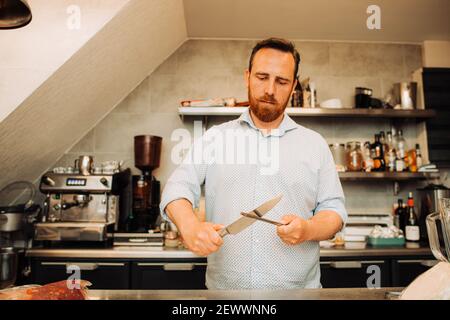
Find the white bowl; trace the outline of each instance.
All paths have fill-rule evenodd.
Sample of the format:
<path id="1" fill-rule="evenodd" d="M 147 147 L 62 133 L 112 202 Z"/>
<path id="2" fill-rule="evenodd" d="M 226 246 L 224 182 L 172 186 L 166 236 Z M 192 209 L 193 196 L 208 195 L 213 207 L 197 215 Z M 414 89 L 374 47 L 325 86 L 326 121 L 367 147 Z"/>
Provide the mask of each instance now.
<path id="1" fill-rule="evenodd" d="M 320 103 L 320 107 L 323 108 L 331 108 L 335 109 L 338 108 L 342 108 L 342 103 L 340 99 L 328 99 L 330 100 L 326 100 Z"/>

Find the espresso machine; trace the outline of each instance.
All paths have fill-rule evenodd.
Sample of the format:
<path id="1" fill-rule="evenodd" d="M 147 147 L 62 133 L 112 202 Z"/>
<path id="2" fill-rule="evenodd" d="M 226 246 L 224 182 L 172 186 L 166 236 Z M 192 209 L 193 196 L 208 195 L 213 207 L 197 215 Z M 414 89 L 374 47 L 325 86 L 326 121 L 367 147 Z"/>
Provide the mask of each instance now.
<path id="1" fill-rule="evenodd" d="M 46 195 L 43 212 L 39 222 L 35 224 L 35 242 L 51 247 L 56 246 L 109 246 L 113 244 L 113 233 L 118 228 L 120 194 L 123 189 L 123 181 L 127 181 L 126 176 L 131 176 L 130 169 L 109 174 L 93 174 L 81 171 L 77 174 L 48 172 L 42 176 L 40 183 L 40 191 Z"/>
<path id="2" fill-rule="evenodd" d="M 152 174 L 153 170 L 159 167 L 160 162 L 162 137 L 147 135 L 134 136 L 134 145 L 135 167 L 141 170 L 141 174 L 132 176 L 131 206 L 130 210 L 121 210 L 121 215 L 119 225 L 119 231 L 127 233 L 148 233 L 148 231 L 155 228 L 157 220 L 159 216 L 160 192 L 160 183 Z"/>

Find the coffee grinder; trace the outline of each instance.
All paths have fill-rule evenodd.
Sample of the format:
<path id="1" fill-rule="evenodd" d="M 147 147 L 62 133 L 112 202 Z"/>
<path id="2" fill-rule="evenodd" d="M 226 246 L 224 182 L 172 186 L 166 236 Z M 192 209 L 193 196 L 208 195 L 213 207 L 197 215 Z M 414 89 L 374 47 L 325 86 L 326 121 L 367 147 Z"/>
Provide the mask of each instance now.
<path id="1" fill-rule="evenodd" d="M 128 217 L 127 228 L 127 232 L 148 232 L 149 229 L 154 229 L 159 215 L 160 193 L 160 182 L 152 174 L 153 170 L 159 167 L 160 162 L 162 138 L 158 136 L 146 135 L 134 136 L 135 167 L 143 172 L 139 175 L 133 175 L 132 180 L 132 211 Z"/>

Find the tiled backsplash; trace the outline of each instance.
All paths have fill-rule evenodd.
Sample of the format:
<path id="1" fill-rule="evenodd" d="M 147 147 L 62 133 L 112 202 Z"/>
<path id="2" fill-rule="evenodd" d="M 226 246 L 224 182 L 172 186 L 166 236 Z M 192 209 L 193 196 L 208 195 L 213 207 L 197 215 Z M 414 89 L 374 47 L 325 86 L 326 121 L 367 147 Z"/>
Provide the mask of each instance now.
<path id="1" fill-rule="evenodd" d="M 165 61 L 157 70 L 146 78 L 142 83 L 76 145 L 64 155 L 56 165 L 70 165 L 79 154 L 92 154 L 96 161 L 111 160 L 122 160 L 137 173 L 140 172 L 134 167 L 133 136 L 140 134 L 150 134 L 163 136 L 161 167 L 154 172 L 155 176 L 162 181 L 163 185 L 175 167 L 170 158 L 171 150 L 176 143 L 171 141 L 171 134 L 175 128 L 186 128 L 192 132 L 193 124 L 191 120 L 182 121 L 177 113 L 179 102 L 184 99 L 223 97 L 234 96 L 240 101 L 247 100 L 247 95 L 244 79 L 244 71 L 247 66 L 250 53 L 255 41 L 190 40 Z M 319 101 L 334 98 L 340 98 L 345 106 L 353 106 L 354 87 L 363 85 L 374 89 L 374 97 L 383 97 L 395 82 L 411 79 L 411 73 L 421 67 L 421 49 L 419 45 L 359 43 L 311 42 L 295 42 L 302 58 L 300 73 L 302 79 L 309 76 L 316 81 Z M 373 134 L 381 130 L 387 131 L 390 127 L 389 121 L 369 119 L 309 119 L 296 118 L 297 122 L 322 134 L 329 143 L 356 140 L 373 140 Z M 398 197 L 393 195 L 392 183 L 383 182 L 370 182 L 370 188 L 363 188 L 364 182 L 347 182 L 343 184 L 349 212 L 389 212 L 392 202 Z M 414 122 L 408 121 L 402 125 L 407 141 L 415 142 L 416 130 Z M 416 187 L 414 183 L 402 184 L 401 196 L 405 197 L 407 191 Z M 211 125 L 229 118 L 209 119 Z"/>

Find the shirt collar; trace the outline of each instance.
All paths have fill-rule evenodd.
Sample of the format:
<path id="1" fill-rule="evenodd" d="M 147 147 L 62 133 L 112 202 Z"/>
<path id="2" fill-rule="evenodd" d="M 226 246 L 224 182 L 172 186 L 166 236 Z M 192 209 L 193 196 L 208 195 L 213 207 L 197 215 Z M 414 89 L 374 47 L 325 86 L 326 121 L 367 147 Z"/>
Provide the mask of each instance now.
<path id="1" fill-rule="evenodd" d="M 287 132 L 294 129 L 298 128 L 299 126 L 293 119 L 288 116 L 286 112 L 285 111 L 283 119 L 278 128 L 277 127 L 278 130 L 273 131 L 268 135 L 278 136 L 282 136 Z M 237 120 L 241 123 L 245 122 L 246 123 L 251 127 L 256 130 L 259 130 L 255 125 L 250 115 L 250 112 L 248 107 L 241 115 Z"/>

